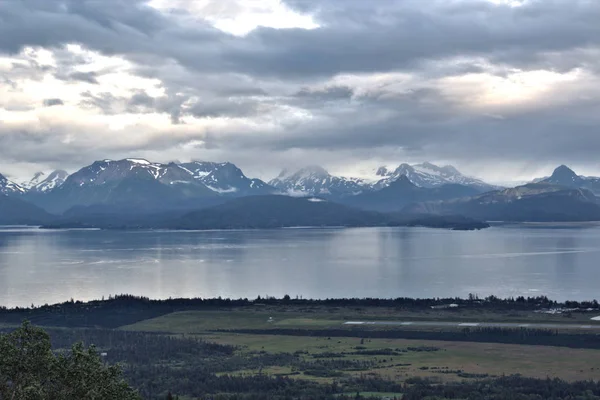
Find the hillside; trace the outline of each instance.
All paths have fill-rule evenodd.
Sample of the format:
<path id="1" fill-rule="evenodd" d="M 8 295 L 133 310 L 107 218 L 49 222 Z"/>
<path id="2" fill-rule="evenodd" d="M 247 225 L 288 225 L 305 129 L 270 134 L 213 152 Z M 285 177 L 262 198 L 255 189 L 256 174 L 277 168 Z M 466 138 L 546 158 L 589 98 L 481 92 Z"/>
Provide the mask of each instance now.
<path id="1" fill-rule="evenodd" d="M 386 187 L 404 175 L 414 184 L 419 187 L 428 188 L 433 188 L 451 184 L 467 186 L 481 192 L 483 192 L 500 189 L 481 180 L 464 175 L 453 166 L 449 165 L 441 167 L 431 163 L 426 162 L 420 164 L 410 165 L 405 163 L 400 165 L 395 169 L 390 169 L 384 166 L 378 168 L 375 174 L 377 178 L 377 182 L 373 185 L 373 189 L 381 189 Z"/>
<path id="2" fill-rule="evenodd" d="M 448 201 L 428 202 L 408 206 L 404 211 L 409 213 L 448 214 L 459 214 L 473 218 L 491 221 L 540 222 L 573 221 L 600 221 L 600 205 L 597 198 L 587 189 L 572 189 L 541 182 L 504 190 L 487 193 L 481 195 Z"/>
<path id="3" fill-rule="evenodd" d="M 554 170 L 551 176 L 540 181 L 543 183 L 562 186 L 576 189 L 581 188 L 590 190 L 593 194 L 600 194 L 600 178 L 594 177 L 587 177 L 578 175 L 571 169 L 565 165 L 561 165 Z"/>
<path id="4" fill-rule="evenodd" d="M 299 198 L 276 195 L 269 196 L 255 196 L 236 199 L 221 205 L 185 214 L 181 219 L 167 223 L 170 228 L 185 229 L 247 229 L 314 226 L 377 226 L 386 225 L 391 219 L 382 214 L 358 210 L 318 198 Z"/>
<path id="5" fill-rule="evenodd" d="M 40 225 L 48 223 L 54 220 L 56 218 L 43 210 L 33 205 L 22 200 L 5 195 L 0 194 L 0 225 Z"/>
<path id="6" fill-rule="evenodd" d="M 458 198 L 475 195 L 480 193 L 476 188 L 457 184 L 446 184 L 438 187 L 430 188 L 419 187 L 412 183 L 407 176 L 403 175 L 402 176 L 382 189 L 372 192 L 364 193 L 344 200 L 344 203 L 356 207 L 368 210 L 383 212 L 396 212 L 401 210 L 406 206 L 412 203 L 439 200 L 444 200 Z"/>
<path id="7" fill-rule="evenodd" d="M 105 209 L 94 207 L 83 210 L 73 209 L 64 217 L 46 226 L 48 228 L 91 228 L 114 229 L 177 229 L 200 230 L 223 229 L 266 229 L 290 227 L 364 227 L 387 226 L 418 226 L 438 228 L 467 230 L 484 228 L 489 225 L 469 218 L 453 216 L 406 215 L 398 213 L 389 214 L 360 210 L 318 198 L 310 197 L 301 198 L 278 195 L 266 195 L 232 199 L 225 203 L 208 207 L 191 212 L 132 213 L 125 215 L 111 213 Z"/>

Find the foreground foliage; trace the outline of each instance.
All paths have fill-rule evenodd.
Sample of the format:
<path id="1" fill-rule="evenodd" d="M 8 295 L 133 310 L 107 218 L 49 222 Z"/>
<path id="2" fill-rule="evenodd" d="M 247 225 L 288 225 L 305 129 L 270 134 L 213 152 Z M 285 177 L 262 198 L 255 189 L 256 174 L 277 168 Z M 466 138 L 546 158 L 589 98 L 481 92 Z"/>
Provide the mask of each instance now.
<path id="1" fill-rule="evenodd" d="M 74 342 L 94 343 L 107 354 L 104 358 L 111 363 L 119 362 L 125 365 L 124 376 L 143 398 L 161 400 L 171 398 L 226 400 L 297 399 L 339 399 L 370 398 L 380 392 L 382 398 L 426 399 L 519 399 L 526 400 L 557 399 L 600 399 L 600 383 L 589 381 L 571 383 L 556 379 L 532 379 L 515 376 L 490 379 L 465 379 L 460 382 L 442 383 L 439 379 L 409 378 L 403 383 L 387 380 L 365 372 L 373 367 L 368 362 L 342 358 L 337 353 L 324 353 L 308 358 L 296 353 L 239 352 L 236 347 L 211 343 L 191 337 L 163 335 L 152 333 L 97 329 L 48 329 L 55 351 L 62 352 Z M 12 382 L 14 378 L 8 378 L 6 367 L 18 365 L 4 362 L 9 358 L 23 360 L 18 366 L 24 371 L 21 387 L 31 391 L 21 390 L 14 399 L 134 399 L 138 396 L 123 383 L 117 368 L 104 366 L 95 351 L 77 345 L 65 355 L 56 356 L 50 352 L 47 334 L 39 329 L 26 325 L 16 332 L 2 336 L 0 349 L 3 360 L 0 374 L 3 383 Z M 241 370 L 253 370 L 286 365 L 297 371 L 280 376 L 270 376 L 266 374 L 237 374 Z M 378 350 L 377 355 L 386 356 L 394 352 L 431 352 L 440 350 L 433 347 Z M 313 381 L 310 377 L 321 377 L 336 370 L 344 373 L 326 382 Z M 26 357 L 16 356 L 21 342 L 27 344 L 24 350 Z M 12 393 L 2 392 L 0 399 L 12 398 Z M 356 354 L 371 354 L 366 350 L 356 348 Z M 60 384 L 54 386 L 47 384 L 54 379 Z M 47 392 L 35 392 L 40 388 L 45 388 Z M 354 371 L 359 376 L 352 376 L 349 371 Z"/>
<path id="2" fill-rule="evenodd" d="M 93 347 L 87 349 L 81 344 L 73 345 L 70 352 L 56 355 L 52 352 L 50 339 L 48 333 L 25 322 L 18 330 L 0 336 L 0 400 L 27 400 L 82 399 L 118 399 L 129 400 L 139 399 L 137 393 L 122 379 L 120 367 L 115 366 L 107 366 Z"/>
<path id="3" fill-rule="evenodd" d="M 535 310 L 558 307 L 598 309 L 597 302 L 559 304 L 542 297 L 534 298 L 499 299 L 492 297 L 481 300 L 472 295 L 469 299 L 344 299 L 316 300 L 259 298 L 255 300 L 201 299 L 152 300 L 130 296 L 119 296 L 108 300 L 87 303 L 69 302 L 60 305 L 13 309 L 0 309 L 0 322 L 12 323 L 29 316 L 37 323 L 70 328 L 49 328 L 46 332 L 27 324 L 13 332 L 0 330 L 0 400 L 91 399 L 210 399 L 214 400 L 311 399 L 399 398 L 408 399 L 519 399 L 526 400 L 557 399 L 600 399 L 600 383 L 592 381 L 571 382 L 555 379 L 534 379 L 517 376 L 500 377 L 501 372 L 471 374 L 457 368 L 437 367 L 443 364 L 414 365 L 408 370 L 413 352 L 430 353 L 445 350 L 434 346 L 369 348 L 371 340 L 396 338 L 445 341 L 526 344 L 592 349 L 600 349 L 600 335 L 592 333 L 565 333 L 548 330 L 484 328 L 444 331 L 420 331 L 397 329 L 345 329 L 326 326 L 308 328 L 267 326 L 263 329 L 215 329 L 219 324 L 208 324 L 209 328 L 191 329 L 182 335 L 100 328 L 111 328 L 175 311 L 190 310 L 218 310 L 233 318 L 229 311 L 243 310 L 251 313 L 271 307 L 335 310 L 339 307 L 391 307 L 404 310 L 425 311 L 436 305 L 455 303 L 466 309 L 504 313 L 508 310 Z M 210 342 L 222 333 L 228 337 L 262 334 L 303 340 L 307 337 L 321 338 L 315 348 L 262 346 L 260 342 L 249 347 L 242 341 L 225 341 L 223 345 Z M 402 375 L 379 374 L 388 366 L 404 371 Z M 347 347 L 335 345 L 344 337 L 354 338 Z M 592 374 L 597 364 L 587 364 L 588 377 L 595 378 Z M 123 375 L 118 367 L 108 367 L 105 363 L 123 365 Z M 436 372 L 419 374 L 429 367 Z M 461 380 L 448 379 L 452 374 Z M 390 359 L 401 356 L 406 359 Z"/>

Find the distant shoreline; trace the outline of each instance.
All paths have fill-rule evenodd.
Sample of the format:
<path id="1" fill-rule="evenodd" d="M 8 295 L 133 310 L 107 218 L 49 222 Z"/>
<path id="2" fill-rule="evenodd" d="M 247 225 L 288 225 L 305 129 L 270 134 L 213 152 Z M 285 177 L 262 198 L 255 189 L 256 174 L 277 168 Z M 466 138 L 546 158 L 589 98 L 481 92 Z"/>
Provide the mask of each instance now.
<path id="1" fill-rule="evenodd" d="M 352 306 L 356 305 L 382 307 L 396 307 L 400 305 L 410 308 L 458 309 L 465 306 L 513 306 L 518 309 L 575 309 L 580 308 L 590 312 L 596 311 L 600 312 L 600 305 L 596 299 L 577 301 L 557 301 L 550 299 L 546 296 L 523 296 L 500 298 L 495 296 L 479 297 L 475 295 L 470 295 L 466 298 L 459 297 L 437 298 L 412 298 L 408 297 L 388 298 L 359 297 L 337 298 L 304 298 L 299 295 L 278 297 L 265 295 L 265 297 L 259 296 L 253 299 L 245 298 L 204 298 L 198 297 L 176 298 L 154 298 L 125 294 L 121 294 L 89 300 L 77 300 L 73 299 L 59 303 L 28 307 L 16 307 L 8 308 L 0 305 L 0 314 L 14 311 L 37 310 L 106 304 L 111 303 L 130 303 L 150 305 L 166 304 L 179 305 L 204 304 L 214 306 L 240 306 L 283 305 L 288 304 L 293 305 Z"/>
<path id="2" fill-rule="evenodd" d="M 132 231 L 141 230 L 172 231 L 192 232 L 196 231 L 200 232 L 211 231 L 237 231 L 241 230 L 246 231 L 273 230 L 286 229 L 284 230 L 301 229 L 347 229 L 370 228 L 399 228 L 403 227 L 410 228 L 419 228 L 438 229 L 460 231 L 474 231 L 489 228 L 491 225 L 485 222 L 480 222 L 476 221 L 465 223 L 442 222 L 442 223 L 429 223 L 417 221 L 404 224 L 372 225 L 331 225 L 313 226 L 305 225 L 281 226 L 273 227 L 269 226 L 261 227 L 236 227 L 192 228 L 136 226 L 84 226 L 76 224 L 67 224 L 53 225 L 53 224 L 38 226 L 39 229 L 50 230 L 128 230 Z"/>

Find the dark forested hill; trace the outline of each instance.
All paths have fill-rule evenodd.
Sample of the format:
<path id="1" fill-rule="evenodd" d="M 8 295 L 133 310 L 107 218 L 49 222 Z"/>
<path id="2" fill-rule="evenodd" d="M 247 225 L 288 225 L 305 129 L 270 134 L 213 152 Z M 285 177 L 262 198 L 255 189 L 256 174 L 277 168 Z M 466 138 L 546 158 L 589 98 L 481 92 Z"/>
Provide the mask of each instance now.
<path id="1" fill-rule="evenodd" d="M 6 195 L 0 194 L 0 225 L 39 225 L 48 223 L 54 220 L 54 217 L 43 210 L 33 205 L 18 198 L 10 197 Z"/>
<path id="2" fill-rule="evenodd" d="M 318 198 L 306 197 L 299 198 L 275 195 L 255 196 L 236 199 L 221 205 L 189 213 L 177 220 L 166 222 L 168 228 L 202 229 L 263 228 L 295 227 L 304 226 L 378 226 L 385 225 L 391 220 L 387 215 L 355 209 Z"/>
<path id="3" fill-rule="evenodd" d="M 100 208 L 87 208 L 80 210 L 71 210 L 68 214 L 47 226 L 53 228 L 92 228 L 115 229 L 182 229 L 197 230 L 220 229 L 265 229 L 291 227 L 361 227 L 384 226 L 418 226 L 465 230 L 486 228 L 487 224 L 472 219 L 459 216 L 406 215 L 399 213 L 382 213 L 357 209 L 318 198 L 306 197 L 301 198 L 278 195 L 244 197 L 230 200 L 222 204 L 208 206 L 191 212 L 175 211 L 156 213 L 136 213 L 132 210 L 128 215 L 111 213 L 110 209 Z"/>

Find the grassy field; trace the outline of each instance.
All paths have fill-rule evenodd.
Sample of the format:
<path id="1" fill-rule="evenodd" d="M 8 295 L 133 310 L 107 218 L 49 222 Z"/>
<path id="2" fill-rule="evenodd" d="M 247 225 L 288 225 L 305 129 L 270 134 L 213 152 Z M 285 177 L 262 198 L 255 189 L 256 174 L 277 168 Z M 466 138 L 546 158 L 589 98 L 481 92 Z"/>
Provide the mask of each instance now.
<path id="1" fill-rule="evenodd" d="M 307 308 L 297 309 L 282 307 L 254 307 L 256 308 L 225 311 L 194 311 L 173 313 L 125 327 L 130 330 L 154 331 L 180 333 L 199 333 L 216 329 L 252 329 L 272 327 L 285 328 L 341 328 L 346 321 L 403 321 L 490 322 L 544 323 L 600 325 L 600 321 L 590 320 L 597 315 L 586 313 L 560 314 L 547 314 L 528 312 L 497 312 L 473 310 L 427 310 L 420 312 L 399 310 L 388 308 Z"/>
<path id="2" fill-rule="evenodd" d="M 327 359 L 371 362 L 371 368 L 359 371 L 342 371 L 347 375 L 374 374 L 401 382 L 411 377 L 425 377 L 443 381 L 448 381 L 481 377 L 520 374 L 524 376 L 540 378 L 557 377 L 570 381 L 585 379 L 597 379 L 600 374 L 600 350 L 574 349 L 558 347 L 462 342 L 450 342 L 421 340 L 308 337 L 223 333 L 214 333 L 218 329 L 310 328 L 314 329 L 341 328 L 344 321 L 351 319 L 414 319 L 414 315 L 392 310 L 374 310 L 370 313 L 360 310 L 342 309 L 335 313 L 316 310 L 257 309 L 255 310 L 180 312 L 141 322 L 121 329 L 179 334 L 195 335 L 209 341 L 238 346 L 240 355 L 246 355 L 264 352 L 273 354 L 301 352 L 304 359 L 311 362 L 328 354 Z M 237 371 L 236 374 L 254 374 L 285 375 L 326 382 L 331 382 L 332 378 L 312 377 L 283 366 L 256 370 Z M 558 322 L 573 323 L 577 320 L 582 321 L 581 315 L 573 317 L 524 313 L 513 317 L 530 322 Z M 420 316 L 422 320 L 465 320 L 481 317 L 473 314 L 433 311 Z M 509 316 L 504 320 L 502 315 L 485 315 L 485 321 L 512 321 Z M 395 354 L 373 355 L 371 351 L 376 351 L 389 348 Z M 435 351 L 411 351 L 423 347 L 435 348 Z M 355 354 L 360 351 L 372 354 Z"/>
<path id="3" fill-rule="evenodd" d="M 257 311 L 196 311 L 172 313 L 158 318 L 148 320 L 122 328 L 129 330 L 151 331 L 179 333 L 200 333 L 217 329 L 238 329 L 245 328 L 252 329 L 274 327 L 340 327 L 344 321 L 338 316 L 333 316 L 325 314 L 316 315 L 302 312 L 292 313 L 259 310 Z"/>
<path id="4" fill-rule="evenodd" d="M 308 360 L 321 353 L 356 353 L 356 347 L 364 347 L 368 350 L 417 348 L 422 347 L 435 347 L 440 350 L 425 352 L 409 351 L 400 355 L 365 356 L 359 355 L 346 355 L 343 359 L 376 360 L 377 366 L 366 373 L 374 373 L 397 380 L 404 380 L 409 377 L 417 376 L 438 378 L 443 381 L 461 379 L 460 373 L 444 373 L 443 371 L 461 371 L 467 374 L 481 375 L 485 374 L 498 376 L 516 374 L 535 378 L 558 377 L 571 381 L 586 379 L 597 379 L 600 374 L 600 351 L 551 347 L 477 343 L 467 343 L 389 339 L 379 339 L 365 340 L 362 345 L 360 339 L 352 338 L 319 338 L 264 335 L 246 335 L 221 334 L 217 335 L 203 335 L 205 339 L 220 343 L 241 346 L 242 352 L 263 351 L 272 353 L 304 351 Z"/>

